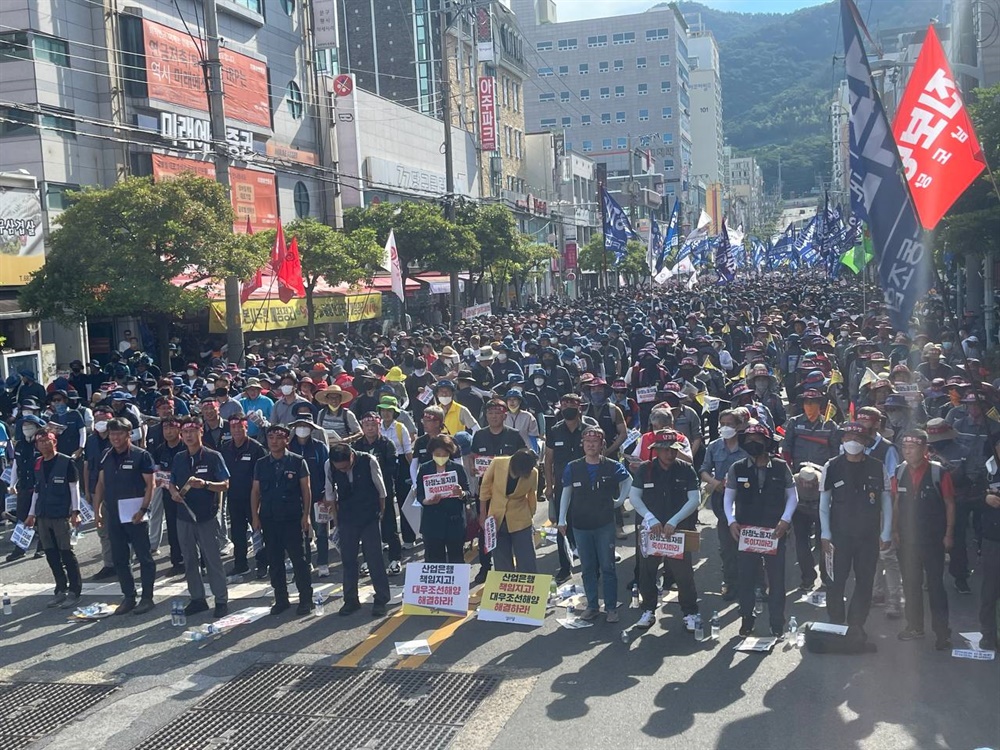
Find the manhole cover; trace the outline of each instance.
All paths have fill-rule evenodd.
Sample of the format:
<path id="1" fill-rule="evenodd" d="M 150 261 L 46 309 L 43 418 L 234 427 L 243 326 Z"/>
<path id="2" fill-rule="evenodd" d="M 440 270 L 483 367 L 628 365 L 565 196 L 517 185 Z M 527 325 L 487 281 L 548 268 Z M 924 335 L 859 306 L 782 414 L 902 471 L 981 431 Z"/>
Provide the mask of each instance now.
<path id="1" fill-rule="evenodd" d="M 479 705 L 496 687 L 498 679 L 489 675 L 420 671 L 389 670 L 381 671 L 368 671 L 368 678 L 359 690 L 358 699 L 348 702 L 337 715 L 348 718 L 441 724 L 464 724 Z"/>
<path id="2" fill-rule="evenodd" d="M 186 712 L 137 746 L 136 750 L 276 750 L 291 747 L 296 738 L 312 726 L 314 720 L 297 716 L 290 716 L 197 710 Z"/>
<path id="3" fill-rule="evenodd" d="M 347 719 L 326 719 L 316 723 L 287 750 L 401 750 L 444 750 L 462 728 L 454 725 L 443 725 L 366 721 Z"/>
<path id="4" fill-rule="evenodd" d="M 243 673 L 198 704 L 197 708 L 225 711 L 313 716 L 324 715 L 350 695 L 354 687 L 366 678 L 366 673 L 355 669 L 340 667 L 310 667 L 282 664 L 278 665 L 257 665 Z"/>
<path id="5" fill-rule="evenodd" d="M 1 682 L 0 687 L 0 745 L 4 750 L 25 748 L 34 741 L 69 723 L 80 713 L 90 708 L 116 689 L 114 685 L 95 685 L 56 683 L 39 683 Z"/>

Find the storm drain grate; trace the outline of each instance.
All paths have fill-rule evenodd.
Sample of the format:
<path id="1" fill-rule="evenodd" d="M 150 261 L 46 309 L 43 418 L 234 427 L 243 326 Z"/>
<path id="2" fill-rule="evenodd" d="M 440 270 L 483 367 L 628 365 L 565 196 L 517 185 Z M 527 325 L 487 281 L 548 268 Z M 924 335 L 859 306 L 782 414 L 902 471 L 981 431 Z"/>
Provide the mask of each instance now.
<path id="1" fill-rule="evenodd" d="M 295 742 L 288 750 L 371 750 L 444 750 L 460 730 L 460 726 L 448 725 L 363 721 L 348 719 L 326 719 L 316 723 Z"/>
<path id="2" fill-rule="evenodd" d="M 19 750 L 26 747 L 36 740 L 71 722 L 77 715 L 90 708 L 116 689 L 114 685 L 94 685 L 61 683 L 1 682 L 0 687 L 0 747 L 4 750 Z"/>
<path id="3" fill-rule="evenodd" d="M 401 670 L 359 670 L 354 668 L 276 664 L 252 666 L 138 746 L 137 750 L 202 750 L 206 748 L 319 750 L 328 748 L 371 749 L 445 750 L 471 715 L 496 688 L 500 679 L 493 675 Z"/>
<path id="4" fill-rule="evenodd" d="M 138 745 L 136 750 L 274 750 L 292 747 L 297 737 L 312 726 L 315 720 L 296 716 L 226 712 L 202 710 L 186 712 Z"/>

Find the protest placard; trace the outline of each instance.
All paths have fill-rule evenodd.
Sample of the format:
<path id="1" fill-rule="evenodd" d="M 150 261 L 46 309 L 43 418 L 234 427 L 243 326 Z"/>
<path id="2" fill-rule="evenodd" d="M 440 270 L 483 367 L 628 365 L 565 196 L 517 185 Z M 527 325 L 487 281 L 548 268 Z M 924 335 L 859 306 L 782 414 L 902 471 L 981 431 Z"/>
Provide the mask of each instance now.
<path id="1" fill-rule="evenodd" d="M 483 524 L 484 546 L 487 553 L 491 552 L 496 547 L 497 541 L 497 526 L 496 519 L 492 516 L 488 516 Z"/>
<path id="2" fill-rule="evenodd" d="M 93 522 L 95 519 L 95 515 L 91 505 L 81 498 L 80 503 L 80 520 L 81 524 L 87 524 Z"/>
<path id="3" fill-rule="evenodd" d="M 154 486 L 158 488 L 165 488 L 171 483 L 171 471 L 158 470 L 154 472 Z"/>
<path id="4" fill-rule="evenodd" d="M 489 572 L 477 616 L 479 620 L 538 626 L 543 625 L 552 575 L 491 571 Z"/>
<path id="5" fill-rule="evenodd" d="M 685 550 L 685 535 L 679 531 L 668 537 L 661 534 L 654 535 L 649 532 L 649 526 L 644 522 L 640 529 L 640 551 L 643 557 L 655 556 L 678 559 L 682 558 Z"/>
<path id="6" fill-rule="evenodd" d="M 743 526 L 740 530 L 740 535 L 738 547 L 738 551 L 770 555 L 776 555 L 779 541 L 773 537 L 774 529 L 756 526 Z"/>
<path id="7" fill-rule="evenodd" d="M 434 400 L 434 395 L 433 391 L 430 386 L 426 386 L 418 393 L 417 397 L 420 402 L 426 405 L 430 404 Z"/>
<path id="8" fill-rule="evenodd" d="M 474 456 L 474 469 L 476 477 L 480 477 L 484 476 L 493 459 L 492 456 L 478 456 Z"/>
<path id="9" fill-rule="evenodd" d="M 423 479 L 423 484 L 425 495 L 425 499 L 440 499 L 461 496 L 462 492 L 456 471 L 447 471 L 445 472 L 438 472 L 425 475 Z"/>
<path id="10" fill-rule="evenodd" d="M 657 389 L 656 386 L 636 388 L 636 399 L 638 404 L 650 403 L 655 402 Z"/>
<path id="11" fill-rule="evenodd" d="M 468 610 L 470 575 L 470 564 L 418 563 L 408 563 L 406 567 L 402 610 L 404 614 L 412 615 L 454 616 L 467 614 Z"/>
<path id="12" fill-rule="evenodd" d="M 29 547 L 33 539 L 35 532 L 33 528 L 26 527 L 23 522 L 18 522 L 11 535 L 10 540 L 14 545 L 26 551 Z"/>

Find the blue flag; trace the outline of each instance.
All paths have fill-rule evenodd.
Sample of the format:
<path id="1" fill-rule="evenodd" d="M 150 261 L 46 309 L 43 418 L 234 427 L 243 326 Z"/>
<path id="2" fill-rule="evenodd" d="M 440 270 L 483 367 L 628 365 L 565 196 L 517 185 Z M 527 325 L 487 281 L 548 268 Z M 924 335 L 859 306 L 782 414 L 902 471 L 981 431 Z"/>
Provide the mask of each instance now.
<path id="1" fill-rule="evenodd" d="M 794 222 L 791 222 L 784 232 L 776 238 L 769 254 L 769 270 L 773 270 L 776 267 L 790 263 L 793 258 L 797 261 L 797 256 L 795 252 L 796 234 L 794 226 Z"/>
<path id="2" fill-rule="evenodd" d="M 845 67 L 850 97 L 850 178 L 852 215 L 868 224 L 878 262 L 879 278 L 892 324 L 899 330 L 907 330 L 916 301 L 925 296 L 932 284 L 933 270 L 930 254 L 923 242 L 923 233 L 905 179 L 905 175 L 891 129 L 874 85 L 860 33 L 861 20 L 853 0 L 840 0 L 845 53 Z"/>
<path id="3" fill-rule="evenodd" d="M 816 243 L 816 235 L 818 226 L 820 221 L 818 212 L 809 223 L 799 234 L 795 241 L 794 250 L 800 266 L 813 266 L 819 259 L 819 252 Z"/>
<path id="4" fill-rule="evenodd" d="M 676 262 L 679 248 L 679 232 L 680 200 L 676 199 L 667 227 L 666 235 L 663 241 L 662 246 L 661 253 L 657 260 L 656 270 L 659 271 L 667 264 L 671 264 Z"/>
<path id="5" fill-rule="evenodd" d="M 723 219 L 721 230 L 716 247 L 715 256 L 715 268 L 717 275 L 717 284 L 724 284 L 733 281 L 735 276 L 730 255 L 730 243 L 728 233 L 726 228 L 725 219 Z"/>
<path id="6" fill-rule="evenodd" d="M 655 275 L 659 269 L 657 268 L 658 260 L 663 257 L 664 238 L 660 226 L 655 218 L 651 217 L 651 221 L 646 259 L 647 265 L 651 275 Z"/>
<path id="7" fill-rule="evenodd" d="M 628 240 L 638 238 L 627 216 L 619 204 L 611 197 L 606 188 L 602 188 L 603 216 L 603 222 L 605 249 L 615 252 L 616 263 L 620 262 L 626 253 Z"/>

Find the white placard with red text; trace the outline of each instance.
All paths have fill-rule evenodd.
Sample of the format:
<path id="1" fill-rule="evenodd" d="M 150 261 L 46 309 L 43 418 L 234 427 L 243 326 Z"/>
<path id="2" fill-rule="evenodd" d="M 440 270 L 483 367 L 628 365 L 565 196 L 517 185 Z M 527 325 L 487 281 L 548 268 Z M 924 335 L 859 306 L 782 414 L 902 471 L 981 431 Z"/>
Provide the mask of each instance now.
<path id="1" fill-rule="evenodd" d="M 657 389 L 656 386 L 648 386 L 650 387 L 636 388 L 636 397 L 637 403 L 643 404 L 644 403 L 650 403 L 655 401 Z"/>
<path id="2" fill-rule="evenodd" d="M 468 610 L 470 579 L 470 564 L 418 563 L 408 563 L 406 567 L 402 610 L 404 614 L 450 616 L 467 614 Z"/>
<path id="3" fill-rule="evenodd" d="M 488 516 L 483 524 L 483 532 L 485 552 L 489 553 L 497 546 L 497 538 L 498 532 L 496 519 L 492 516 Z"/>
<path id="4" fill-rule="evenodd" d="M 449 471 L 445 472 L 433 473 L 424 476 L 423 480 L 423 484 L 425 495 L 425 499 L 441 499 L 461 496 L 462 492 L 457 475 L 457 471 Z"/>
<path id="5" fill-rule="evenodd" d="M 777 554 L 779 540 L 773 537 L 774 529 L 756 526 L 743 526 L 740 530 L 740 537 L 737 551 L 771 555 Z"/>

